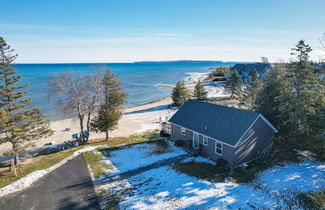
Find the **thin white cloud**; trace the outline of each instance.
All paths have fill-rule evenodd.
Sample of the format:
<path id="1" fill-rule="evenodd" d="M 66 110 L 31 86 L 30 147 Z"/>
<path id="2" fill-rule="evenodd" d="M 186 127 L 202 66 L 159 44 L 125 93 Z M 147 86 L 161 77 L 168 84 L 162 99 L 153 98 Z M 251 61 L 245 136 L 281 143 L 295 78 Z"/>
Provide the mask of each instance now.
<path id="1" fill-rule="evenodd" d="M 170 33 L 159 33 L 157 34 L 153 34 L 156 36 L 171 37 L 188 37 L 191 35 L 189 34 L 184 34 Z"/>
<path id="2" fill-rule="evenodd" d="M 48 26 L 38 25 L 0 24 L 0 31 L 4 32 L 5 38 L 8 42 L 19 53 L 18 62 L 30 62 L 34 63 L 41 62 L 49 63 L 62 62 L 129 62 L 145 60 L 181 60 L 185 59 L 210 60 L 258 61 L 261 56 L 268 56 L 270 61 L 276 61 L 281 58 L 286 59 L 290 58 L 290 49 L 296 44 L 298 40 L 305 37 L 306 41 L 315 49 L 312 54 L 311 58 L 317 61 L 319 56 L 324 56 L 317 50 L 320 45 L 318 38 L 320 34 L 308 32 L 304 33 L 298 33 L 291 31 L 276 31 L 259 29 L 241 30 L 238 29 L 234 34 L 234 29 L 228 28 L 215 28 L 179 30 L 159 29 L 135 29 L 127 28 L 114 30 L 101 28 L 95 29 L 91 27 Z M 56 32 L 52 34 L 52 30 Z"/>

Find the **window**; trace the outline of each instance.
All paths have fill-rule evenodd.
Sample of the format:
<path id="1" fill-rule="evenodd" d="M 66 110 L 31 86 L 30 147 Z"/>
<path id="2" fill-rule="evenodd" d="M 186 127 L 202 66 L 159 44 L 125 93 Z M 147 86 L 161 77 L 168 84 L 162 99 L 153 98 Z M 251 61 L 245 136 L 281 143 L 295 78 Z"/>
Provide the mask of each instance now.
<path id="1" fill-rule="evenodd" d="M 207 147 L 208 143 L 208 138 L 204 136 L 203 139 L 203 145 L 206 145 Z"/>
<path id="2" fill-rule="evenodd" d="M 222 143 L 221 143 L 217 141 L 216 140 L 215 147 L 215 151 L 216 153 L 221 155 L 222 151 Z"/>
<path id="3" fill-rule="evenodd" d="M 181 127 L 181 135 L 184 135 L 185 137 L 186 133 L 185 128 Z"/>

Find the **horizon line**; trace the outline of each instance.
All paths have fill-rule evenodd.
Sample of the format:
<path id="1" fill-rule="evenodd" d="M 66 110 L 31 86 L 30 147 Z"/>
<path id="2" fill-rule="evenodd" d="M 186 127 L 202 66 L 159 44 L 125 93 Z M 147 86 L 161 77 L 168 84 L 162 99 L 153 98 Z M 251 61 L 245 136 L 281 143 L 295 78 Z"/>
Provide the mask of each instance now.
<path id="1" fill-rule="evenodd" d="M 230 61 L 212 60 L 185 60 L 181 59 L 183 60 L 144 60 L 134 61 L 116 62 L 17 62 L 14 64 L 111 64 L 130 63 L 142 63 L 159 62 L 211 62 L 230 63 L 257 63 L 259 62 L 251 61 Z"/>

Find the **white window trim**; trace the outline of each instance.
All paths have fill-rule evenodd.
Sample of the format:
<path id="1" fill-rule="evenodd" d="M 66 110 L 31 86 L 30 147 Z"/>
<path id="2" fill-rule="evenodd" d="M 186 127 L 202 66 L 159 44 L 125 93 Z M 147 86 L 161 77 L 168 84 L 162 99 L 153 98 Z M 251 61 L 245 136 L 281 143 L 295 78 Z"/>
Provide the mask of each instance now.
<path id="1" fill-rule="evenodd" d="M 181 135 L 185 136 L 186 134 L 186 129 L 183 127 L 181 127 L 181 133 L 180 131 Z M 183 133 L 183 131 L 184 131 L 184 132 Z"/>
<path id="2" fill-rule="evenodd" d="M 222 155 L 223 149 L 223 143 L 219 141 L 216 140 L 215 143 L 215 153 L 219 155 Z M 221 153 L 218 153 L 217 150 L 217 144 L 218 142 L 221 146 L 221 147 L 220 150 L 221 148 Z"/>
<path id="3" fill-rule="evenodd" d="M 208 137 L 204 136 L 203 137 L 203 142 L 202 140 L 203 144 L 203 145 L 208 146 Z M 206 144 L 205 142 L 206 139 Z"/>

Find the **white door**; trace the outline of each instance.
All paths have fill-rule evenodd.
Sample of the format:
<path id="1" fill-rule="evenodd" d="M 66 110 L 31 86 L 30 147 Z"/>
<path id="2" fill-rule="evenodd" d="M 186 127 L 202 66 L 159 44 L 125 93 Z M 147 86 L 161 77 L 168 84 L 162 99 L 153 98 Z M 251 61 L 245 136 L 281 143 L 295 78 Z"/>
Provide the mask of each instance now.
<path id="1" fill-rule="evenodd" d="M 193 133 L 193 137 L 192 144 L 193 148 L 198 148 L 199 142 L 199 134 L 194 132 Z"/>

